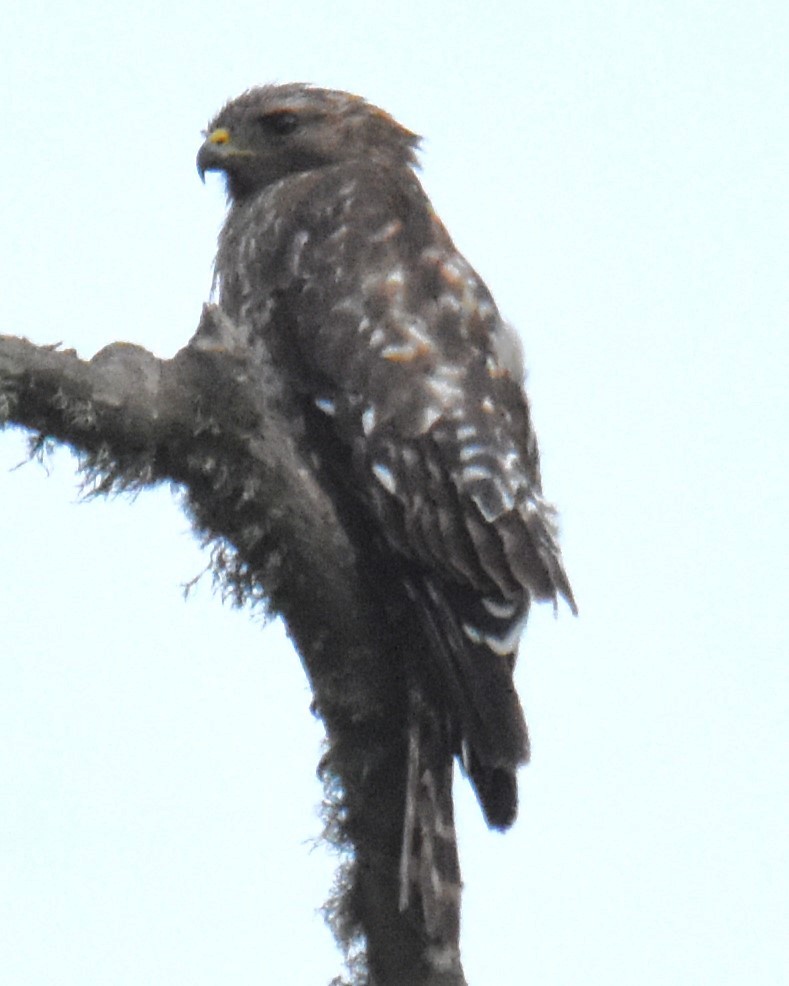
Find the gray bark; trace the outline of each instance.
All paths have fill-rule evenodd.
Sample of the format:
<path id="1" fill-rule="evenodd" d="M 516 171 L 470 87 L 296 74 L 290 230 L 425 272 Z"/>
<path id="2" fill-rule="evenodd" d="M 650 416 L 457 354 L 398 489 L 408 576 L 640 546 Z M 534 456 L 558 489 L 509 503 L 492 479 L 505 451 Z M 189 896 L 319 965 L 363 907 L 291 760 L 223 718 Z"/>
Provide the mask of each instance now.
<path id="1" fill-rule="evenodd" d="M 196 336 L 174 358 L 162 361 L 136 345 L 112 344 L 86 362 L 73 353 L 0 336 L 0 424 L 20 426 L 74 449 L 93 490 L 137 489 L 168 481 L 182 486 L 196 530 L 213 546 L 214 570 L 239 602 L 260 601 L 283 618 L 309 678 L 327 733 L 327 750 L 321 768 L 327 791 L 326 836 L 344 849 L 345 862 L 327 914 L 341 943 L 357 958 L 354 982 L 377 986 L 466 986 L 459 955 L 459 899 L 442 917 L 439 934 L 427 925 L 418 899 L 401 911 L 399 874 L 407 764 L 408 683 L 403 668 L 429 646 L 393 573 L 388 573 L 351 516 L 344 515 L 306 442 L 299 410 L 270 367 L 235 342 L 236 330 L 215 307 L 206 306 Z"/>

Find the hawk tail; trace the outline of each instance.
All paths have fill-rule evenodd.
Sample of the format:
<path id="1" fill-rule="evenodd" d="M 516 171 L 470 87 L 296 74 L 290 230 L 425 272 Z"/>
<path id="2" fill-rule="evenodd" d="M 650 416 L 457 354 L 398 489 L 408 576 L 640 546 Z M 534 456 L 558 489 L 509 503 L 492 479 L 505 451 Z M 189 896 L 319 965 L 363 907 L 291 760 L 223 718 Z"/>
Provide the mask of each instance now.
<path id="1" fill-rule="evenodd" d="M 433 645 L 431 651 L 432 667 L 427 671 L 450 723 L 452 752 L 460 755 L 463 766 L 474 787 L 487 822 L 492 828 L 507 829 L 517 816 L 517 768 L 529 759 L 528 731 L 513 680 L 514 652 L 529 601 L 490 600 L 457 586 L 439 585 L 425 575 L 419 585 L 410 584 L 411 595 L 419 604 Z"/>
<path id="2" fill-rule="evenodd" d="M 412 685 L 409 694 L 408 748 L 405 807 L 400 867 L 400 911 L 417 906 L 421 911 L 422 923 L 431 942 L 437 946 L 459 941 L 460 927 L 461 879 L 453 810 L 452 787 L 453 757 L 447 741 L 445 726 L 435 708 L 424 699 L 420 689 Z"/>

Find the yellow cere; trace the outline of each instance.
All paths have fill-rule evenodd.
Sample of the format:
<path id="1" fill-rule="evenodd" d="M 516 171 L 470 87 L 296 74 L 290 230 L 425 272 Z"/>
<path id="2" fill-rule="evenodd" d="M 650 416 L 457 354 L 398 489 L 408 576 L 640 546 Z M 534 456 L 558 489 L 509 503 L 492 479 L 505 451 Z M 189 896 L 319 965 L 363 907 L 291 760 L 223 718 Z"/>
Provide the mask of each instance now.
<path id="1" fill-rule="evenodd" d="M 218 128 L 211 133 L 208 137 L 208 142 L 215 144 L 223 144 L 229 142 L 230 138 L 230 134 L 228 130 L 223 128 Z"/>

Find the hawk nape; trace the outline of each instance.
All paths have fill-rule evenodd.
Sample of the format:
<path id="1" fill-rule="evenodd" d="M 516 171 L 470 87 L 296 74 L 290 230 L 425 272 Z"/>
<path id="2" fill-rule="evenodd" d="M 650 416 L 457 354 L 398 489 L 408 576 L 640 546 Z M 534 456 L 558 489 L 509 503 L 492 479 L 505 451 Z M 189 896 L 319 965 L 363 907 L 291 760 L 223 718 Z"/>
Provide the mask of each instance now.
<path id="1" fill-rule="evenodd" d="M 554 512 L 542 495 L 537 444 L 531 424 L 518 339 L 500 315 L 487 287 L 457 250 L 415 176 L 417 137 L 381 110 L 351 94 L 294 84 L 251 89 L 225 106 L 209 126 L 197 159 L 199 172 L 224 171 L 230 205 L 215 263 L 219 307 L 240 327 L 251 346 L 265 345 L 287 384 L 320 423 L 316 455 L 339 457 L 337 490 L 365 519 L 402 580 L 432 639 L 431 696 L 444 723 L 448 757 L 459 754 L 491 827 L 508 828 L 517 814 L 516 770 L 529 756 L 527 728 L 512 680 L 516 648 L 532 600 L 565 600 L 576 610 L 558 546 Z"/>

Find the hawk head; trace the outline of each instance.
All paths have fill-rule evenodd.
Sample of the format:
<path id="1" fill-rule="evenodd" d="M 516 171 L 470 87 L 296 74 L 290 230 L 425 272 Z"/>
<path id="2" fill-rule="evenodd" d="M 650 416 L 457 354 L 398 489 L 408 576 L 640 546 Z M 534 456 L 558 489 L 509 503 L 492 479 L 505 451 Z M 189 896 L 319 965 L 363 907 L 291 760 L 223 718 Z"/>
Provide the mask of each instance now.
<path id="1" fill-rule="evenodd" d="M 253 88 L 228 103 L 209 124 L 197 158 L 197 167 L 201 178 L 210 170 L 225 172 L 229 196 L 235 200 L 250 195 L 286 176 L 357 159 L 378 161 L 389 166 L 416 165 L 415 151 L 420 139 L 382 110 L 351 94 L 299 84 Z"/>

